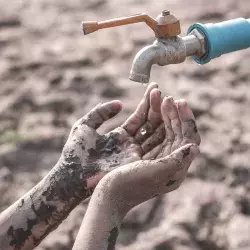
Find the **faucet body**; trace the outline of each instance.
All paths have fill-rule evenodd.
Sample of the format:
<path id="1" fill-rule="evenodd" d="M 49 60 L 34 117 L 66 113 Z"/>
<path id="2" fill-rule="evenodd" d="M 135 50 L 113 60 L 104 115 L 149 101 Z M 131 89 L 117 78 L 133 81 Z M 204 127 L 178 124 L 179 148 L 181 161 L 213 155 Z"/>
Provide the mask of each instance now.
<path id="1" fill-rule="evenodd" d="M 132 65 L 132 70 L 131 68 L 129 79 L 135 81 L 144 83 L 148 83 L 150 78 L 150 73 L 152 65 L 155 64 L 162 66 L 169 64 L 181 63 L 185 60 L 186 56 L 186 52 L 184 42 L 178 35 L 176 37 L 164 39 L 157 39 L 153 44 L 142 49 L 136 56 Z"/>
<path id="2" fill-rule="evenodd" d="M 152 64 L 157 64 L 161 66 L 171 64 L 181 63 L 189 56 L 193 56 L 194 61 L 200 64 L 205 64 L 209 62 L 213 59 L 225 54 L 248 48 L 250 47 L 250 19 L 238 18 L 236 19 L 213 24 L 211 23 L 202 25 L 198 23 L 191 26 L 188 31 L 188 35 L 184 37 L 174 37 L 167 39 L 159 39 L 154 43 L 154 47 L 149 46 L 139 51 L 134 60 L 130 74 L 130 80 L 147 83 L 150 77 L 150 71 Z"/>
<path id="3" fill-rule="evenodd" d="M 150 78 L 150 73 L 152 65 L 155 64 L 162 66 L 170 64 L 175 64 L 184 62 L 186 57 L 193 56 L 194 61 L 200 64 L 206 64 L 211 60 L 225 54 L 240 50 L 245 49 L 250 47 L 250 19 L 239 18 L 223 22 L 217 23 L 202 24 L 198 23 L 191 26 L 188 30 L 187 36 L 183 37 L 178 36 L 181 32 L 180 26 L 180 22 L 174 15 L 170 14 L 170 11 L 164 10 L 155 20 L 146 14 L 140 14 L 128 17 L 114 19 L 101 22 L 83 22 L 82 25 L 84 34 L 88 34 L 101 29 L 141 22 L 145 22 L 155 33 L 156 40 L 153 44 L 142 49 L 138 52 L 133 61 L 132 67 L 129 78 L 132 80 L 137 82 L 148 83 Z"/>
<path id="4" fill-rule="evenodd" d="M 150 73 L 152 65 L 155 64 L 162 66 L 181 63 L 185 61 L 186 57 L 198 55 L 204 51 L 204 41 L 203 37 L 199 37 L 193 34 L 185 37 L 179 36 L 161 39 L 157 39 L 152 45 L 145 47 L 138 52 L 134 59 L 130 73 L 129 79 L 133 81 L 144 83 L 148 83 L 150 78 Z"/>

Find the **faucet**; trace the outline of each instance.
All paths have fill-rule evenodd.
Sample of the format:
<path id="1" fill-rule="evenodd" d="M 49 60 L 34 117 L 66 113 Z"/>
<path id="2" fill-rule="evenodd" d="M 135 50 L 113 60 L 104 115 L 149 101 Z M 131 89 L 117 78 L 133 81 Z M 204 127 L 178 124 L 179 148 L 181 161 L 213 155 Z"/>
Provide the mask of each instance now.
<path id="1" fill-rule="evenodd" d="M 191 35 L 183 37 L 177 36 L 160 39 L 158 39 L 151 45 L 145 47 L 138 52 L 133 61 L 132 66 L 129 77 L 130 80 L 143 83 L 149 83 L 151 68 L 153 64 L 158 64 L 159 66 L 163 66 L 171 64 L 176 64 L 181 63 L 185 61 L 186 57 L 191 56 L 202 54 L 204 49 L 204 39 L 201 37 L 199 40 L 198 35 Z"/>
<path id="2" fill-rule="evenodd" d="M 92 21 L 82 23 L 83 32 L 85 35 L 96 31 L 102 29 L 141 22 L 145 22 L 148 27 L 152 29 L 156 38 L 153 44 L 145 47 L 138 52 L 133 61 L 129 77 L 130 80 L 143 83 L 148 83 L 150 79 L 150 74 L 152 65 L 155 64 L 162 66 L 173 64 L 183 63 L 187 57 L 192 56 L 194 61 L 200 64 L 206 64 L 211 60 L 225 54 L 239 50 L 245 49 L 250 47 L 250 19 L 239 18 L 214 24 L 202 24 L 198 23 L 193 25 L 189 28 L 186 36 L 182 37 L 180 35 L 181 31 L 180 22 L 169 10 L 165 10 L 154 19 L 144 13 L 128 17 L 117 18 L 100 22 Z"/>

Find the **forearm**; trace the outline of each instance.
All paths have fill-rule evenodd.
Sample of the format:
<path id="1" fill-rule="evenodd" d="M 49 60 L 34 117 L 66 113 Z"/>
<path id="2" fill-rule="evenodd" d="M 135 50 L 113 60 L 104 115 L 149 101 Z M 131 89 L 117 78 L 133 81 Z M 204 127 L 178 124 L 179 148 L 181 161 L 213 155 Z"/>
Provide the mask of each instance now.
<path id="1" fill-rule="evenodd" d="M 194 158 L 199 152 L 198 146 L 194 144 L 187 144 L 166 157 L 154 160 L 144 161 L 139 161 L 128 164 L 112 171 L 101 180 L 97 186 L 93 194 L 86 213 L 81 227 L 77 236 L 73 250 L 113 250 L 115 247 L 116 239 L 118 235 L 120 226 L 125 215 L 134 207 L 158 195 L 170 192 L 178 188 L 185 178 L 189 166 Z M 87 227 L 88 231 L 85 230 Z"/>
<path id="2" fill-rule="evenodd" d="M 80 164 L 74 163 L 67 163 L 60 161 L 40 183 L 35 186 L 30 192 L 20 199 L 0 215 L 0 249 L 6 250 L 19 249 L 25 250 L 32 249 L 36 246 L 67 217 L 70 212 L 84 199 L 88 197 L 92 194 L 93 188 L 89 182 L 89 178 L 94 175 Z"/>
<path id="3" fill-rule="evenodd" d="M 122 210 L 117 206 L 117 202 L 114 202 L 110 190 L 109 181 L 102 182 L 102 180 L 98 185 L 95 191 L 92 196 L 86 213 L 79 231 L 74 245 L 73 250 L 111 250 L 115 249 L 115 245 L 119 233 L 119 229 L 123 219 L 128 209 Z"/>

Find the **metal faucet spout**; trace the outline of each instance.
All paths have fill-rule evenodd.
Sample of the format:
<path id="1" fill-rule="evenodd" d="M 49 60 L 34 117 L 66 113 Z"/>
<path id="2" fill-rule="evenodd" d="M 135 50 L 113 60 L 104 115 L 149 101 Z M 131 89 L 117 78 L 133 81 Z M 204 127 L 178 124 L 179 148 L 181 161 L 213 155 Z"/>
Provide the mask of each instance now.
<path id="1" fill-rule="evenodd" d="M 131 68 L 129 79 L 133 81 L 144 83 L 148 83 L 150 78 L 150 74 L 152 65 L 157 63 L 160 57 L 164 55 L 164 48 L 160 47 L 155 44 L 154 44 L 147 46 L 140 50 L 135 57 L 132 66 L 132 70 Z"/>
<path id="2" fill-rule="evenodd" d="M 148 46 L 139 51 L 134 60 L 132 66 L 129 79 L 133 81 L 144 83 L 148 83 L 150 78 L 150 74 L 151 68 L 153 64 L 157 64 L 161 66 L 172 64 L 180 63 L 184 61 L 186 57 L 186 50 L 184 42 L 181 37 L 178 36 L 170 38 L 164 39 L 159 39 L 154 42 L 151 46 Z"/>
<path id="3" fill-rule="evenodd" d="M 130 73 L 129 79 L 133 81 L 144 83 L 148 83 L 150 78 L 150 74 L 151 68 L 153 64 L 158 64 L 159 66 L 163 66 L 171 64 L 176 64 L 181 63 L 185 61 L 186 57 L 194 55 L 200 56 L 204 54 L 204 38 L 196 31 L 189 35 L 190 36 L 182 37 L 178 36 L 164 39 L 157 39 L 153 44 L 142 49 L 138 52 L 134 59 Z"/>

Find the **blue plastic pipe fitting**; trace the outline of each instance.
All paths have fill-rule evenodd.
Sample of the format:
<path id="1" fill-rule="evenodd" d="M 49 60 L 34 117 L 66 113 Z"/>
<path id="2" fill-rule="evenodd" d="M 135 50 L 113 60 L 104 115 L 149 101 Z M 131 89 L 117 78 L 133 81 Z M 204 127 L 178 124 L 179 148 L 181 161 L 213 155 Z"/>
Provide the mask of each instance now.
<path id="1" fill-rule="evenodd" d="M 231 20 L 223 22 L 213 24 L 213 23 L 206 24 L 202 24 L 198 23 L 191 26 L 188 31 L 188 35 L 192 30 L 197 29 L 205 38 L 205 47 L 206 53 L 200 58 L 194 57 L 195 61 L 200 64 L 207 64 L 210 60 L 220 56 L 224 54 L 240 50 L 245 49 L 250 47 L 250 19 L 239 18 L 237 19 Z"/>

